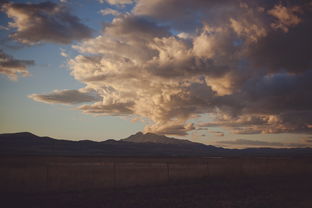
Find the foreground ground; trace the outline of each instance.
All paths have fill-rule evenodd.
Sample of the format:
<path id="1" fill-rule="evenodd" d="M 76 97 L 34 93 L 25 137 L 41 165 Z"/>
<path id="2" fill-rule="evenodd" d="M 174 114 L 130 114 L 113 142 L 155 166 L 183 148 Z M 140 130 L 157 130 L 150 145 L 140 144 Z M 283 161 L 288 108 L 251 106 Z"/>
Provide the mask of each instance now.
<path id="1" fill-rule="evenodd" d="M 239 180 L 218 179 L 212 180 L 205 180 L 158 186 L 125 188 L 113 190 L 103 190 L 84 192 L 51 193 L 39 194 L 13 194 L 1 193 L 1 199 L 0 206 L 6 208 L 14 207 L 28 208 L 26 207 L 37 208 L 81 208 L 110 208 L 117 207 L 126 208 L 130 207 L 137 208 L 141 207 L 148 208 L 161 208 L 165 207 L 172 208 L 210 208 L 301 208 L 312 208 L 312 178 L 308 177 L 293 177 L 247 178 Z"/>

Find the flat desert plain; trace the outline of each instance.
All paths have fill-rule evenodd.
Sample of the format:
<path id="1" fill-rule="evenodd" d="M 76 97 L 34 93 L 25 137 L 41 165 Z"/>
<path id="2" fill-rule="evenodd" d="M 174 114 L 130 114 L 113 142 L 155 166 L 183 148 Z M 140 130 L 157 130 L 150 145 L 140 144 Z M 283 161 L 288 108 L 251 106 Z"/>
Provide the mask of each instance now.
<path id="1" fill-rule="evenodd" d="M 2 207 L 260 207 L 279 207 L 283 208 L 292 207 L 312 207 L 312 200 L 311 196 L 312 190 L 312 158 L 289 158 L 285 157 L 269 158 L 246 157 L 242 158 L 214 158 L 208 157 L 168 158 L 118 157 L 73 157 L 8 156 L 0 158 L 0 186 Z"/>

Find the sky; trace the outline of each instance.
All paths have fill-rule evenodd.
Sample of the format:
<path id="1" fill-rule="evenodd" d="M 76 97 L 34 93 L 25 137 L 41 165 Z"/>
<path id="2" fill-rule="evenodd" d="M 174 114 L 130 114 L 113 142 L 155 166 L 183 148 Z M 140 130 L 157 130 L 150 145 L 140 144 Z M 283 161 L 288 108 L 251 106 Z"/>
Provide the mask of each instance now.
<path id="1" fill-rule="evenodd" d="M 312 147 L 312 0 L 192 0 L 89 0 L 19 1 L 0 2 L 0 133 L 7 133 L 27 131 L 38 135 L 73 140 L 89 139 L 98 141 L 124 138 L 139 131 L 160 134 L 218 146 L 239 148 L 248 147 Z"/>

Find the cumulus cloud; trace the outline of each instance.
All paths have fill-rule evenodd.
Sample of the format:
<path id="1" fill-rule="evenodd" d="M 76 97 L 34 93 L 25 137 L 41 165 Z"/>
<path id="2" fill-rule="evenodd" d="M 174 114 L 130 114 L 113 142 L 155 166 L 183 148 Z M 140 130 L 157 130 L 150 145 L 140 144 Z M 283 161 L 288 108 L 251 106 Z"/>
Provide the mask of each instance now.
<path id="1" fill-rule="evenodd" d="M 45 94 L 32 94 L 28 97 L 36 101 L 41 102 L 52 104 L 77 104 L 87 102 L 92 102 L 100 100 L 100 97 L 95 93 L 91 91 L 86 91 L 84 89 L 80 90 L 56 90 L 51 93 Z"/>
<path id="2" fill-rule="evenodd" d="M 288 8 L 284 6 L 279 4 L 280 5 L 277 5 L 272 9 L 268 11 L 269 14 L 277 18 L 277 21 L 271 24 L 272 27 L 276 29 L 280 29 L 284 31 L 284 32 L 288 32 L 289 29 L 287 28 L 292 27 L 298 24 L 303 20 L 295 14 L 303 12 L 299 6 L 295 6 L 291 7 Z"/>
<path id="3" fill-rule="evenodd" d="M 81 54 L 69 60 L 72 76 L 100 95 L 103 100 L 79 107 L 83 112 L 104 115 L 134 115 L 150 119 L 144 131 L 165 134 L 185 135 L 189 132 L 212 126 L 224 127 L 238 134 L 261 134 L 290 132 L 299 133 L 312 133 L 312 83 L 312 41 L 312 5 L 306 1 L 253 1 L 214 0 L 210 1 L 200 0 L 191 1 L 185 0 L 137 0 L 131 13 L 117 15 L 111 23 L 105 24 L 102 34 L 97 37 L 83 41 L 73 47 Z M 209 114 L 211 122 L 201 123 L 197 122 L 196 118 L 203 114 Z"/>
<path id="4" fill-rule="evenodd" d="M 16 59 L 0 50 L 0 73 L 6 75 L 9 79 L 13 80 L 17 80 L 19 75 L 26 76 L 30 75 L 29 74 L 29 70 L 28 72 L 27 67 L 34 64 L 34 61 L 32 60 L 22 60 Z"/>
<path id="5" fill-rule="evenodd" d="M 142 0 L 137 0 L 133 13 L 140 15 L 151 17 L 158 21 L 167 23 L 172 24 L 179 29 L 184 30 L 191 30 L 195 29 L 201 25 L 201 21 L 200 19 L 208 16 L 212 19 L 218 19 L 227 14 L 222 11 L 217 11 L 222 10 L 226 7 L 227 11 L 230 12 L 232 7 L 239 4 L 237 0 L 220 0 L 222 1 L 210 0 L 211 1 L 203 0 L 190 1 L 186 0 L 152 0 L 148 1 Z M 222 14 L 218 13 L 222 12 Z"/>
<path id="6" fill-rule="evenodd" d="M 220 111 L 215 114 L 216 121 L 198 124 L 202 127 L 217 126 L 223 126 L 231 129 L 235 133 L 246 134 L 269 133 L 297 132 L 308 133 L 312 133 L 311 122 L 311 107 L 312 101 L 310 98 L 312 87 L 309 80 L 312 74 L 311 69 L 303 74 L 293 75 L 282 73 L 266 76 L 262 76 L 246 81 L 244 86 L 239 89 L 244 93 L 236 93 L 217 99 Z"/>
<path id="7" fill-rule="evenodd" d="M 81 23 L 79 18 L 71 14 L 64 4 L 57 4 L 50 2 L 44 2 L 36 4 L 12 3 L 6 3 L 2 5 L 2 10 L 6 13 L 9 18 L 13 19 L 13 21 L 9 23 L 9 27 L 16 29 L 10 36 L 12 38 L 24 44 L 35 44 L 43 42 L 52 42 L 64 44 L 68 44 L 75 40 L 80 40 L 91 37 L 91 29 Z"/>

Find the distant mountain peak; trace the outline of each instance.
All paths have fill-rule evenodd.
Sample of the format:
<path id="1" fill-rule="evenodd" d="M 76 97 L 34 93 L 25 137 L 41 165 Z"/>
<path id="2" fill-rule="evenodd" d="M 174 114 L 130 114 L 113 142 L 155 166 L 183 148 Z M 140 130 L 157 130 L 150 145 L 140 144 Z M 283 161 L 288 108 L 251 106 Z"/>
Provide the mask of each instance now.
<path id="1" fill-rule="evenodd" d="M 3 139 L 7 137 L 18 139 L 33 138 L 39 138 L 39 137 L 29 132 L 19 132 L 15 133 L 12 133 L 0 134 L 0 140 L 1 138 Z"/>
<path id="2" fill-rule="evenodd" d="M 37 137 L 37 136 L 30 132 L 19 132 L 17 133 L 12 133 L 12 135 L 16 135 L 25 136 L 32 136 Z"/>
<path id="3" fill-rule="evenodd" d="M 122 139 L 122 141 L 137 143 L 148 143 L 167 144 L 196 144 L 196 143 L 186 140 L 173 138 L 165 136 L 166 135 L 160 135 L 148 132 L 148 133 L 137 132 L 137 133 L 128 137 L 129 138 Z"/>
<path id="4" fill-rule="evenodd" d="M 135 134 L 133 134 L 137 136 L 144 135 L 144 133 L 140 131 Z M 133 136 L 132 134 L 131 136 Z"/>

